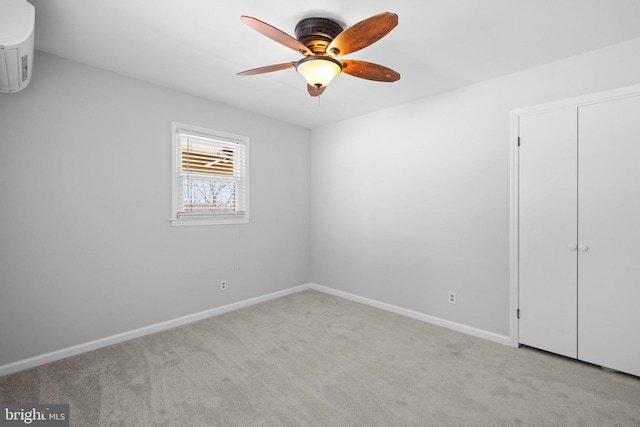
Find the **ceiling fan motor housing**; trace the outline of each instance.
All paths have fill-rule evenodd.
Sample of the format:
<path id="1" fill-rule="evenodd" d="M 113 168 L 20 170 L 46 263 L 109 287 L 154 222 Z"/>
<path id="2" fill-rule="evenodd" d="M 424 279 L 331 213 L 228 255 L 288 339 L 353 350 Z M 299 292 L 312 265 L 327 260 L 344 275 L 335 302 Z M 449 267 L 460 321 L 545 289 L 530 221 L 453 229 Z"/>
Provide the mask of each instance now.
<path id="1" fill-rule="evenodd" d="M 336 22 L 326 18 L 306 18 L 298 23 L 295 28 L 296 39 L 309 48 L 313 53 L 322 55 L 327 53 L 327 48 L 333 39 L 339 34 L 343 32 L 343 28 Z"/>

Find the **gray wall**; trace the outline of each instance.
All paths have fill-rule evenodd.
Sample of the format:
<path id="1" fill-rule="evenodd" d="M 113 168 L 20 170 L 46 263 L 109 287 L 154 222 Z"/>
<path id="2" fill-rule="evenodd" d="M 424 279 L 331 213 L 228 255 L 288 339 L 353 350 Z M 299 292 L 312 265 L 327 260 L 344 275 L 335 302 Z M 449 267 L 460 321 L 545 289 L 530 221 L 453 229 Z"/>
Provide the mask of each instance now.
<path id="1" fill-rule="evenodd" d="M 0 97 L 0 365 L 224 305 L 309 283 L 309 134 L 307 130 L 45 54 L 36 51 L 33 81 L 24 91 Z M 251 223 L 247 225 L 182 227 L 171 227 L 170 124 L 173 120 L 246 136 L 251 139 Z M 223 293 L 219 289 L 220 279 L 228 279 L 229 289 Z"/>
<path id="2" fill-rule="evenodd" d="M 310 131 L 38 52 L 34 77 L 27 90 L 0 98 L 0 365 L 311 282 L 506 336 L 509 316 L 509 110 L 535 104 L 640 83 L 640 39 Z M 251 224 L 238 226 L 170 227 L 170 122 L 174 120 L 251 137 Z M 457 306 L 446 302 L 449 289 L 458 293 Z M 219 292 L 219 280 L 228 279 L 230 290 Z"/>
<path id="3" fill-rule="evenodd" d="M 510 110 L 551 101 L 640 83 L 640 39 L 632 41 L 339 123 L 316 129 L 312 132 L 311 155 L 311 278 L 314 283 L 503 336 L 509 336 L 509 304 Z M 448 291 L 456 291 L 458 302 L 454 306 L 447 302 Z"/>

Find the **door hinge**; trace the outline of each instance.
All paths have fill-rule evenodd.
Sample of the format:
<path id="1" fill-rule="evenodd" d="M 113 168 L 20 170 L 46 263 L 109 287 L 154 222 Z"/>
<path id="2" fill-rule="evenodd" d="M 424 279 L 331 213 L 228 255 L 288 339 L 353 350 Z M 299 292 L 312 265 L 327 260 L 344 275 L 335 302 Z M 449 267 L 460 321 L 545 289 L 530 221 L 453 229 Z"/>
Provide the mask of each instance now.
<path id="1" fill-rule="evenodd" d="M 520 309 L 517 309 L 517 318 L 520 319 Z"/>
<path id="2" fill-rule="evenodd" d="M 517 145 L 519 148 L 521 144 L 521 140 L 519 136 L 517 139 Z"/>

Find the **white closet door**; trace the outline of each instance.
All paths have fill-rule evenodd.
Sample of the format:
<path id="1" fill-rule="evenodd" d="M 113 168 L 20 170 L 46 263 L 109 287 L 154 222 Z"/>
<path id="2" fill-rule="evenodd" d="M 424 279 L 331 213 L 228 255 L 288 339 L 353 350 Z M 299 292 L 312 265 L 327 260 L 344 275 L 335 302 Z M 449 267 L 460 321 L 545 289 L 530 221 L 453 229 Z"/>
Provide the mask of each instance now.
<path id="1" fill-rule="evenodd" d="M 640 96 L 626 98 L 579 107 L 579 242 L 581 249 L 578 261 L 579 281 L 578 306 L 579 312 L 578 357 L 582 360 L 640 376 Z"/>
<path id="2" fill-rule="evenodd" d="M 521 116 L 519 124 L 521 143 L 519 151 L 519 306 L 521 315 L 519 323 L 519 339 L 520 343 L 570 357 L 577 358 L 577 251 L 573 248 L 577 241 L 577 113 L 575 106 Z"/>

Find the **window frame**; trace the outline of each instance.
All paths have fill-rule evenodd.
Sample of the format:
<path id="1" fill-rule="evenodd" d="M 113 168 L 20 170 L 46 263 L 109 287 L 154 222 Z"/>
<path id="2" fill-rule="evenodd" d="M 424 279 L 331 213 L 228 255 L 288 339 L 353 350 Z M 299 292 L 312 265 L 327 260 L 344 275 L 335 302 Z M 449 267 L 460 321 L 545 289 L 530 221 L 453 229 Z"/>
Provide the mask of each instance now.
<path id="1" fill-rule="evenodd" d="M 172 226 L 214 225 L 235 224 L 245 224 L 250 222 L 250 162 L 250 141 L 248 137 L 243 136 L 178 122 L 171 121 L 171 141 L 172 201 L 172 208 L 170 221 Z M 181 216 L 178 199 L 179 193 L 178 189 L 179 175 L 181 171 L 178 162 L 181 157 L 181 142 L 180 135 L 189 133 L 226 144 L 236 144 L 244 146 L 244 185 L 243 196 L 245 209 L 241 212 L 229 213 L 197 213 Z"/>

